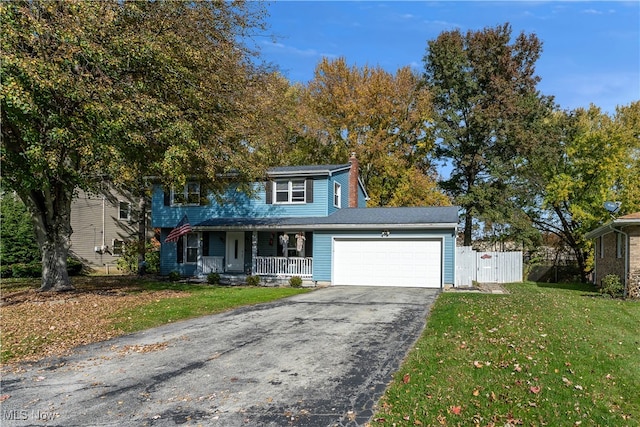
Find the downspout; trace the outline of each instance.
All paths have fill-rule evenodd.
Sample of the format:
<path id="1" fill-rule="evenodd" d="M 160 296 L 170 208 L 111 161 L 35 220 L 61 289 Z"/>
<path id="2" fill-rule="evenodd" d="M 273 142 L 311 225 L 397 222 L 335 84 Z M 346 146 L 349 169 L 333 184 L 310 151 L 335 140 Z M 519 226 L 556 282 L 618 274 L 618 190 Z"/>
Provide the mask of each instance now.
<path id="1" fill-rule="evenodd" d="M 629 265 L 630 261 L 629 252 L 630 246 L 629 248 L 630 241 L 628 234 L 619 229 L 614 228 L 612 223 L 608 226 L 614 233 L 617 232 L 624 236 L 625 240 L 625 244 L 624 246 L 625 250 L 624 263 L 624 279 L 623 277 L 624 284 L 623 298 L 627 299 L 628 287 Z"/>
<path id="2" fill-rule="evenodd" d="M 102 236 L 101 253 L 105 251 L 105 197 L 103 194 L 102 203 Z"/>

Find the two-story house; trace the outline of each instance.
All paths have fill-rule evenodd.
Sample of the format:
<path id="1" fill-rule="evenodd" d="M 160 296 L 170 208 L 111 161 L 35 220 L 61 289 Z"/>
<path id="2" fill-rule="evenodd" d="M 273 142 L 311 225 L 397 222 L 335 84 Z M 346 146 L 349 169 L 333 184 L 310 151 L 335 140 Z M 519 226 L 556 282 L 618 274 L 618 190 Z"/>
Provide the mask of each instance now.
<path id="1" fill-rule="evenodd" d="M 137 201 L 128 193 L 122 190 L 118 190 L 107 182 L 103 182 L 103 191 L 96 193 L 92 193 L 81 190 L 77 190 L 71 205 L 71 224 L 72 230 L 70 251 L 72 256 L 82 262 L 89 271 L 111 274 L 119 272 L 117 265 L 118 258 L 123 254 L 124 246 L 127 242 L 138 239 L 139 215 L 137 207 Z M 153 230 L 148 228 L 146 237 L 150 240 L 153 236 Z M 147 213 L 146 224 L 150 223 Z"/>
<path id="2" fill-rule="evenodd" d="M 251 196 L 231 188 L 221 197 L 202 197 L 198 182 L 188 182 L 184 189 L 166 191 L 159 185 L 155 186 L 152 198 L 152 226 L 161 229 L 161 275 L 176 271 L 183 276 L 205 275 L 211 272 L 285 279 L 294 276 L 318 283 L 337 285 L 415 286 L 439 288 L 455 282 L 455 241 L 458 218 L 458 207 L 366 208 L 367 193 L 359 177 L 357 159 L 353 155 L 347 164 L 283 167 L 269 169 L 264 182 L 256 183 Z M 188 221 L 187 233 L 175 240 L 166 238 L 179 225 L 183 225 L 185 216 Z"/>

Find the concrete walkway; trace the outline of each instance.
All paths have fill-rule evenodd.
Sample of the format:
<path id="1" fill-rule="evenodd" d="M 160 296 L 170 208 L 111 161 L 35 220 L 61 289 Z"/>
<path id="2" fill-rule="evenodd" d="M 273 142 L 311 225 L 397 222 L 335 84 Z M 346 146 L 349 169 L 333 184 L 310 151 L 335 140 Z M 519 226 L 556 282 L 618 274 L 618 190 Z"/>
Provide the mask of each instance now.
<path id="1" fill-rule="evenodd" d="M 105 342 L 78 348 L 70 357 L 44 361 L 15 374 L 5 374 L 2 379 L 1 426 L 33 425 L 63 426 L 276 426 L 356 426 L 365 424 L 374 413 L 374 407 L 409 349 L 423 330 L 430 307 L 438 294 L 437 290 L 405 288 L 330 287 L 282 300 L 172 324 Z"/>

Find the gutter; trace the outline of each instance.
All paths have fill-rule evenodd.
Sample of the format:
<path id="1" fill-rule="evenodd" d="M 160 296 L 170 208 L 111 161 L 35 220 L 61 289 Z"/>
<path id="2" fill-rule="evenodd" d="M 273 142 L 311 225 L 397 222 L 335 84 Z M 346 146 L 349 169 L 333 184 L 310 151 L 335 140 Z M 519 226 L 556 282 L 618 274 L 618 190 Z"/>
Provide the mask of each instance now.
<path id="1" fill-rule="evenodd" d="M 345 171 L 350 169 L 350 165 L 346 165 L 345 167 L 338 168 L 331 170 L 327 169 L 321 170 L 311 170 L 303 171 L 305 170 L 297 171 L 267 171 L 266 174 L 269 177 L 284 177 L 307 176 L 333 176 L 334 173 Z"/>
<path id="2" fill-rule="evenodd" d="M 458 223 L 435 223 L 413 224 L 394 224 L 372 223 L 370 224 L 322 224 L 318 225 L 306 224 L 285 224 L 263 225 L 236 225 L 202 226 L 196 225 L 192 227 L 193 231 L 212 231 L 243 230 L 247 231 L 254 230 L 284 230 L 297 229 L 306 231 L 349 230 L 365 230 L 378 229 L 401 230 L 435 229 L 450 228 L 457 228 Z"/>

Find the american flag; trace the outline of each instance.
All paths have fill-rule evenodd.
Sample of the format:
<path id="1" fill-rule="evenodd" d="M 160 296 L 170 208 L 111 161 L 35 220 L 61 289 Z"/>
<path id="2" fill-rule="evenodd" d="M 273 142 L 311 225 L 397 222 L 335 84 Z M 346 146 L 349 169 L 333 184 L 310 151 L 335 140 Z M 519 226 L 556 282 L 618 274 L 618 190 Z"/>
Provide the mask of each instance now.
<path id="1" fill-rule="evenodd" d="M 176 242 L 179 238 L 188 233 L 191 232 L 191 227 L 188 219 L 186 214 L 182 219 L 176 226 L 169 234 L 165 239 L 165 243 Z"/>

